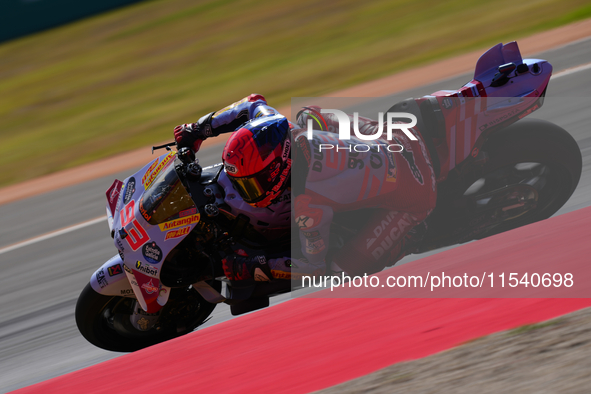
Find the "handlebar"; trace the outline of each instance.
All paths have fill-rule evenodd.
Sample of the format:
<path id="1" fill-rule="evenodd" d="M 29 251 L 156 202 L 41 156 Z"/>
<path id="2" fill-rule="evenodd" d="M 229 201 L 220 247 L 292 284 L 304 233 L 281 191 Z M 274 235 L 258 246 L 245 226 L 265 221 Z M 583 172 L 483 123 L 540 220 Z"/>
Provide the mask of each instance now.
<path id="1" fill-rule="evenodd" d="M 153 155 L 154 151 L 159 149 L 166 148 L 167 151 L 171 151 L 170 147 L 172 146 L 176 146 L 176 142 L 169 142 L 171 143 L 162 144 L 164 145 L 154 146 L 152 148 L 152 153 Z"/>

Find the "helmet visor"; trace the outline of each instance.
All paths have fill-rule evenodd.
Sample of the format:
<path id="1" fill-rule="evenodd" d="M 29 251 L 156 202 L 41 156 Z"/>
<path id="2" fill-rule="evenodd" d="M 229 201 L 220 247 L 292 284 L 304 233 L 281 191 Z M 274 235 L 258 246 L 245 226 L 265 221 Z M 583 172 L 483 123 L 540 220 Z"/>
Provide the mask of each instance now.
<path id="1" fill-rule="evenodd" d="M 229 174 L 229 178 L 240 195 L 247 203 L 254 203 L 264 199 L 274 186 L 281 171 L 281 160 L 279 157 L 262 170 L 255 174 L 244 177 L 234 177 Z"/>

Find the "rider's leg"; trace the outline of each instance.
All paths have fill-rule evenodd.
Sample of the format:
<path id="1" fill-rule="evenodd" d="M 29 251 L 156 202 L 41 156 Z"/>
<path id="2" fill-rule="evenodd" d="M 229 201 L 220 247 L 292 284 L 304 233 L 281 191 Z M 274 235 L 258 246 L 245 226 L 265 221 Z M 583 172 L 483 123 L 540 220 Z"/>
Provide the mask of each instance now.
<path id="1" fill-rule="evenodd" d="M 421 223 L 425 215 L 419 216 L 404 212 L 381 210 L 374 213 L 369 221 L 361 230 L 355 238 L 351 240 L 335 254 L 334 260 L 348 275 L 361 275 L 374 273 L 380 271 L 385 267 L 391 265 L 404 256 L 403 246 L 405 237 L 411 229 Z"/>

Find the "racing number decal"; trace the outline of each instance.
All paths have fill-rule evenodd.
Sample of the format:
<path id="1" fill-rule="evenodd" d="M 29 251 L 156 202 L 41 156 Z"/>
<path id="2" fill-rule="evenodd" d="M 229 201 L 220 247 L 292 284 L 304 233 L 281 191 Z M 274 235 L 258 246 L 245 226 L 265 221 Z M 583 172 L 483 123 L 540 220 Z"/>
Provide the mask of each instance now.
<path id="1" fill-rule="evenodd" d="M 135 201 L 133 200 L 128 203 L 128 204 L 124 206 L 120 212 L 120 218 L 121 226 L 124 227 L 131 222 L 134 217 Z"/>
<path id="2" fill-rule="evenodd" d="M 125 239 L 131 247 L 133 251 L 137 251 L 141 246 L 149 240 L 149 236 L 143 228 L 134 217 L 135 202 L 132 199 L 120 212 L 120 216 L 122 228 L 126 226 L 130 223 L 132 224 L 132 228 L 128 230 L 128 235 Z"/>
<path id="3" fill-rule="evenodd" d="M 135 251 L 140 248 L 143 244 L 149 240 L 149 236 L 146 232 L 134 218 L 132 223 L 133 227 L 128 231 L 129 235 L 126 239 L 133 251 Z"/>

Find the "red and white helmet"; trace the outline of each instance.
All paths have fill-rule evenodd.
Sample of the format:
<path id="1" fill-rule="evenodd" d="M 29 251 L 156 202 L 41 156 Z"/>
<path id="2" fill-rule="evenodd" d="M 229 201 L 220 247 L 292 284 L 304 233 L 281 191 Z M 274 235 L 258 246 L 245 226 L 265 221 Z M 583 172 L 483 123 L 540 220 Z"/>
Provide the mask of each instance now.
<path id="1" fill-rule="evenodd" d="M 235 189 L 246 202 L 255 207 L 267 207 L 289 186 L 291 171 L 291 136 L 289 123 L 284 116 L 278 114 L 251 120 L 243 125 L 239 130 L 235 131 L 226 144 L 222 156 L 224 167 Z"/>

